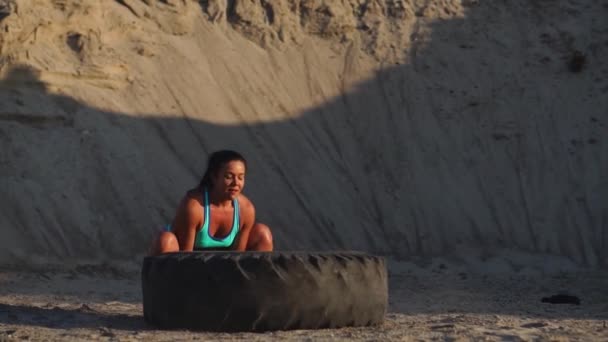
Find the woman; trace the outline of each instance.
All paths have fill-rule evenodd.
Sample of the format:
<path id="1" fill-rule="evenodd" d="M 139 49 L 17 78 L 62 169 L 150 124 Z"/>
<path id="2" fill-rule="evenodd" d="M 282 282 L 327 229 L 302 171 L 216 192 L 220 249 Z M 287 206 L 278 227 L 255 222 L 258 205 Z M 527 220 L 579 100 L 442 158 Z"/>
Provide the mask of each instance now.
<path id="1" fill-rule="evenodd" d="M 268 226 L 255 222 L 255 208 L 251 201 L 241 193 L 245 184 L 246 160 L 239 153 L 227 150 L 213 152 L 209 158 L 207 169 L 198 187 L 188 191 L 180 203 L 175 218 L 166 231 L 161 232 L 151 248 L 151 254 L 156 255 L 170 252 L 200 250 L 273 251 L 272 235 Z"/>

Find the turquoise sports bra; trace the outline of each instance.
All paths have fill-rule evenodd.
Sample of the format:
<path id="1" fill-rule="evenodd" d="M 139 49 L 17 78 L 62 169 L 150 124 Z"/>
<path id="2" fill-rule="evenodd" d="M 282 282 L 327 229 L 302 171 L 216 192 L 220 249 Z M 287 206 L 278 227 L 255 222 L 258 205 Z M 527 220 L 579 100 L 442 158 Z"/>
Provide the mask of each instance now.
<path id="1" fill-rule="evenodd" d="M 239 206 L 237 198 L 233 199 L 234 214 L 233 217 L 233 225 L 229 234 L 223 238 L 214 238 L 209 232 L 210 212 L 210 208 L 207 189 L 204 189 L 204 200 L 203 211 L 204 213 L 203 224 L 200 230 L 196 233 L 194 244 L 194 249 L 229 248 L 233 243 L 239 231 L 240 224 L 239 215 Z M 167 225 L 167 231 L 171 231 L 171 226 Z"/>

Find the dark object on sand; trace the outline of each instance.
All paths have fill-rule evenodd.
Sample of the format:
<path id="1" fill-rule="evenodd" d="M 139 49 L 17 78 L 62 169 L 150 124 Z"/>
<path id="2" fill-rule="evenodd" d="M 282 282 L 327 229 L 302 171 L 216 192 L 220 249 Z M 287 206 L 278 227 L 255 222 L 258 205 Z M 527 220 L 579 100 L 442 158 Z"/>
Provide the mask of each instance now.
<path id="1" fill-rule="evenodd" d="M 374 325 L 382 323 L 387 309 L 388 297 L 387 271 L 384 258 L 356 252 L 318 253 L 290 252 L 179 252 L 144 258 L 142 277 L 144 317 L 147 322 L 164 329 L 178 328 L 213 331 L 259 331 L 331 328 Z"/>
<path id="2" fill-rule="evenodd" d="M 3 0 L 1 1 L 0 2 L 0 21 L 1 21 L 7 17 L 12 13 L 14 12 L 16 7 L 15 0 Z"/>
<path id="3" fill-rule="evenodd" d="M 568 63 L 568 67 L 571 72 L 573 72 L 577 73 L 582 71 L 586 63 L 586 55 L 584 54 L 580 51 L 576 50 L 577 51 L 574 51 Z"/>
<path id="4" fill-rule="evenodd" d="M 544 303 L 559 304 L 571 304 L 580 305 L 580 299 L 576 296 L 564 294 L 557 294 L 559 295 L 555 295 L 548 297 L 543 297 L 540 301 Z"/>

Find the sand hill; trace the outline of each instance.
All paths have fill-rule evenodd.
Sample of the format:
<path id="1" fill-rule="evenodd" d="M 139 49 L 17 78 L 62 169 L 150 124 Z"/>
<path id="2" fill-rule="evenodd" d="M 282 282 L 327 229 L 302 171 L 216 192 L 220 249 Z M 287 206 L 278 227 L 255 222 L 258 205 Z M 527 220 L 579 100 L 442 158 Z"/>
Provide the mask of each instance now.
<path id="1" fill-rule="evenodd" d="M 358 249 L 399 257 L 415 255 L 456 255 L 470 249 L 491 256 L 495 250 L 512 250 L 569 257 L 577 263 L 593 266 L 608 265 L 608 3 L 597 1 L 364 0 L 210 0 L 206 1 L 174 0 L 0 0 L 0 158 L 0 264 L 132 260 L 144 254 L 153 232 L 169 221 L 183 192 L 198 183 L 209 152 L 225 147 L 240 151 L 251 161 L 246 192 L 256 205 L 259 220 L 272 226 L 278 249 Z"/>

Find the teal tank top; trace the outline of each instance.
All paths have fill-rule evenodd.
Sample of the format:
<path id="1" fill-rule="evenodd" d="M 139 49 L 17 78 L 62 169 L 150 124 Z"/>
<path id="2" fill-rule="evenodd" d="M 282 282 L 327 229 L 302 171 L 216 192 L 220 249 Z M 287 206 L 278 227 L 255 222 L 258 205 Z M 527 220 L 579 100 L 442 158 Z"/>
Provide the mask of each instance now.
<path id="1" fill-rule="evenodd" d="M 210 215 L 210 208 L 207 190 L 205 188 L 204 193 L 203 212 L 204 216 L 203 218 L 204 222 L 200 230 L 196 233 L 194 244 L 194 249 L 204 249 L 225 248 L 229 248 L 233 243 L 239 231 L 240 224 L 239 221 L 239 206 L 237 198 L 233 199 L 234 214 L 233 217 L 233 225 L 229 234 L 222 238 L 216 238 L 212 236 L 209 231 Z M 167 231 L 171 231 L 171 226 L 167 225 Z"/>

